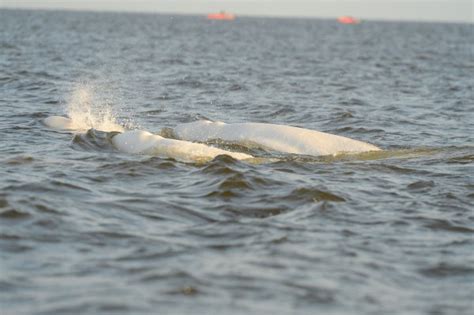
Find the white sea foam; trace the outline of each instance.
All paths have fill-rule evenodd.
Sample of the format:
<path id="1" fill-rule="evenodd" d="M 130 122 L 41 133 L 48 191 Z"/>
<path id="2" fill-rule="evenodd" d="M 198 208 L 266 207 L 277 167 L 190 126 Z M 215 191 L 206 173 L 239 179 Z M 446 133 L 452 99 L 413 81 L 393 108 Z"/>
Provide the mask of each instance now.
<path id="1" fill-rule="evenodd" d="M 290 126 L 259 123 L 246 123 L 226 124 L 222 122 L 213 122 L 205 120 L 182 124 L 173 129 L 178 138 L 185 140 L 204 142 L 217 139 L 246 145 L 250 143 L 272 150 L 286 153 L 310 155 L 316 156 L 325 155 L 332 155 L 340 153 L 355 153 L 371 151 L 380 151 L 378 147 L 364 142 L 322 132 Z"/>

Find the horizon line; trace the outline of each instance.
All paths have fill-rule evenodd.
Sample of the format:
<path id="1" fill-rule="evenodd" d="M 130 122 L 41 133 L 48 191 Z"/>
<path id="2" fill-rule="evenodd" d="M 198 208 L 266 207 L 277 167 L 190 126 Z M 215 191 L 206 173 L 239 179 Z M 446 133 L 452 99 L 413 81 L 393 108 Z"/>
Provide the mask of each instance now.
<path id="1" fill-rule="evenodd" d="M 71 8 L 59 7 L 55 8 L 35 7 L 26 7 L 4 6 L 0 5 L 0 10 L 36 11 L 61 12 L 107 13 L 143 14 L 169 15 L 186 16 L 199 16 L 206 17 L 209 12 L 197 13 L 198 12 L 189 13 L 177 11 L 169 11 L 153 10 L 149 11 L 139 10 L 109 9 L 77 8 Z M 368 18 L 353 16 L 363 22 L 390 22 L 413 23 L 429 23 L 452 24 L 474 24 L 472 20 L 468 21 L 425 19 L 419 20 L 411 19 L 381 18 L 383 17 L 372 18 Z M 245 18 L 265 18 L 288 19 L 306 19 L 329 20 L 337 20 L 337 18 L 345 15 L 335 16 L 294 15 L 266 14 L 249 14 L 247 13 L 241 14 L 237 12 L 230 12 L 236 15 L 237 19 L 240 17 Z"/>

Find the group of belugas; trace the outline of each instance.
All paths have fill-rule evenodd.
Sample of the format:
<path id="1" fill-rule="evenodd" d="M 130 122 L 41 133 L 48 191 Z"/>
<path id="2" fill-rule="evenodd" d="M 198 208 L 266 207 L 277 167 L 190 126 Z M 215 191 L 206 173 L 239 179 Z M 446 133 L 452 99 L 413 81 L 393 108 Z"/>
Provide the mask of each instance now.
<path id="1" fill-rule="evenodd" d="M 118 124 L 109 125 L 106 131 L 119 131 L 112 138 L 113 145 L 120 151 L 127 153 L 154 155 L 167 158 L 173 158 L 184 162 L 209 161 L 220 155 L 228 155 L 235 159 L 244 160 L 255 158 L 249 154 L 224 150 L 203 143 L 213 140 L 220 140 L 242 145 L 252 144 L 262 148 L 283 153 L 315 156 L 328 155 L 334 155 L 342 153 L 359 153 L 371 151 L 380 151 L 381 149 L 371 144 L 332 134 L 292 126 L 261 123 L 240 123 L 228 124 L 221 122 L 214 122 L 207 120 L 201 120 L 177 125 L 172 131 L 177 139 L 166 138 L 143 130 L 126 130 Z M 52 116 L 43 120 L 44 124 L 50 128 L 78 132 L 85 131 L 70 118 L 58 116 Z"/>

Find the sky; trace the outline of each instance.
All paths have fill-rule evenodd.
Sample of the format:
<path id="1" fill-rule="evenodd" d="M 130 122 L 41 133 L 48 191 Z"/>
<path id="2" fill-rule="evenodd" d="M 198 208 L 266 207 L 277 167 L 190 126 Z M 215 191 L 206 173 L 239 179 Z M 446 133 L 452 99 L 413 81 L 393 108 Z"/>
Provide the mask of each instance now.
<path id="1" fill-rule="evenodd" d="M 474 0 L 0 0 L 0 8 L 30 8 L 112 11 L 155 12 L 161 13 L 204 14 L 224 10 L 243 16 L 258 16 L 311 17 L 332 18 L 343 15 L 350 15 L 361 19 L 384 20 L 440 21 L 447 22 L 474 22 Z"/>

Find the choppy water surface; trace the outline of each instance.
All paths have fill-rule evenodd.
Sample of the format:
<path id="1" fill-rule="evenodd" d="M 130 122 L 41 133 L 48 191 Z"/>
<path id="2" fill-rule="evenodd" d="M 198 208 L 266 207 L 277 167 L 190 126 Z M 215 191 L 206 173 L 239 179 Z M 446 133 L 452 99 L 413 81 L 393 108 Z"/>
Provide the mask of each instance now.
<path id="1" fill-rule="evenodd" d="M 470 314 L 474 306 L 474 213 L 474 143 L 472 25 L 451 24 L 367 22 L 354 26 L 340 25 L 333 21 L 241 18 L 231 23 L 208 21 L 201 17 L 100 13 L 78 13 L 2 10 L 0 14 L 0 299 L 1 314 L 91 314 L 95 313 L 146 314 Z M 221 156 L 207 163 L 183 163 L 171 159 L 118 153 L 110 143 L 110 134 L 96 129 L 77 134 L 47 129 L 40 121 L 50 115 L 75 114 L 87 102 L 87 116 L 105 122 L 115 118 L 126 129 L 140 128 L 162 134 L 177 124 L 204 118 L 229 122 L 268 122 L 310 128 L 373 143 L 385 151 L 333 157 L 296 156 L 216 142 L 210 144 L 255 155 L 261 159 L 252 163 Z"/>

